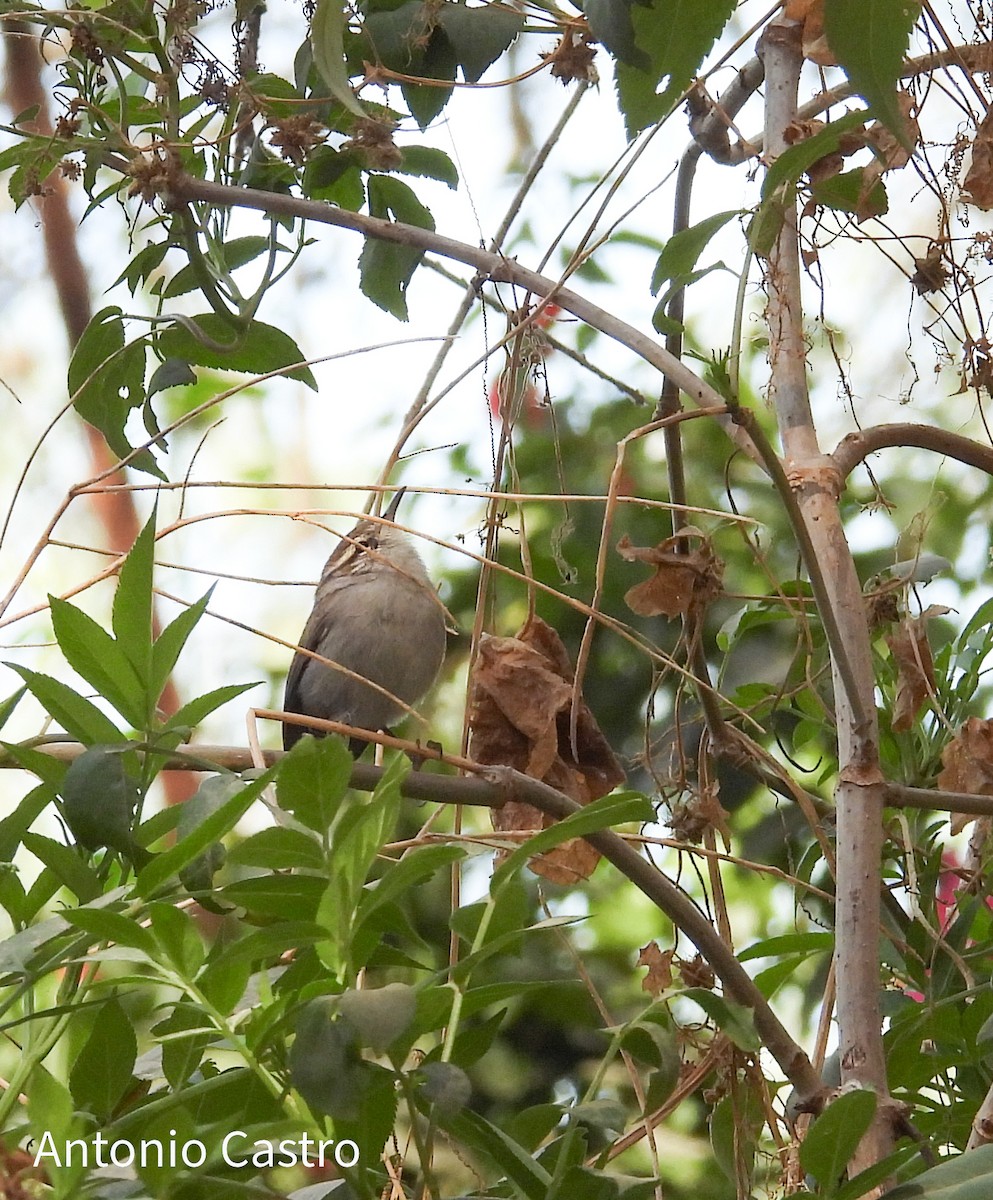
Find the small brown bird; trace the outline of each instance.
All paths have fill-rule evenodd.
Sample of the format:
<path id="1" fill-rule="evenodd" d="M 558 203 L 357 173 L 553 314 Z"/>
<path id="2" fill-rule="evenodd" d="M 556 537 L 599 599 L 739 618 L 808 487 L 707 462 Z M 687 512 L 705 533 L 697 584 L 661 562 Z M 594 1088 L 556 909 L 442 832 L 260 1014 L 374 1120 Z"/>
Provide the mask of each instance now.
<path id="1" fill-rule="evenodd" d="M 287 676 L 284 705 L 286 711 L 345 723 L 374 733 L 385 729 L 405 714 L 402 704 L 414 706 L 431 687 L 444 660 L 446 645 L 445 613 L 419 555 L 407 534 L 391 525 L 405 489 L 399 490 L 381 521 L 364 518 L 343 538 L 326 563 L 316 593 L 313 609 L 298 644 L 353 672 L 353 676 L 297 651 Z M 283 724 L 283 748 L 290 749 L 307 730 L 301 726 Z M 349 748 L 357 758 L 367 743 L 352 737 Z"/>

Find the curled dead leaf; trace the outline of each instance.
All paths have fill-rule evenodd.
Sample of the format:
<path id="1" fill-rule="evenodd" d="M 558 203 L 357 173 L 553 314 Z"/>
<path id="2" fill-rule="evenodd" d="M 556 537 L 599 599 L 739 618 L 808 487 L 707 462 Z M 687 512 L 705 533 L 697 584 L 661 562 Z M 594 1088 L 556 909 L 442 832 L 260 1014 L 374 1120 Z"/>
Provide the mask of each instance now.
<path id="1" fill-rule="evenodd" d="M 972 144 L 972 162 L 964 180 L 961 195 L 963 201 L 985 211 L 993 208 L 993 107 L 989 107 L 980 125 Z"/>
<path id="2" fill-rule="evenodd" d="M 958 733 L 945 747 L 942 753 L 943 768 L 938 777 L 938 786 L 945 790 L 977 795 L 993 795 L 993 720 L 973 717 L 967 720 Z M 958 832 L 976 816 L 967 814 L 952 814 L 952 832 Z"/>
<path id="3" fill-rule="evenodd" d="M 687 527 L 653 547 L 635 547 L 626 535 L 618 542 L 617 551 L 625 560 L 644 562 L 654 567 L 654 575 L 628 590 L 624 599 L 633 612 L 643 616 L 696 616 L 722 592 L 723 565 L 714 553 L 710 542 L 701 531 L 693 527 Z M 702 544 L 684 554 L 677 551 L 677 546 L 689 538 L 698 538 Z"/>
<path id="4" fill-rule="evenodd" d="M 918 712 L 934 691 L 936 685 L 932 655 L 927 633 L 927 613 L 917 618 L 906 618 L 885 638 L 897 668 L 897 689 L 891 725 L 896 733 L 912 728 Z"/>
<path id="5" fill-rule="evenodd" d="M 730 849 L 730 831 L 727 812 L 720 803 L 718 786 L 716 781 L 699 791 L 686 794 L 684 798 L 670 802 L 668 824 L 669 828 L 678 839 L 696 845 L 702 843 L 705 834 L 712 829 L 720 833 L 726 848 Z"/>
<path id="6" fill-rule="evenodd" d="M 941 290 L 949 280 L 950 274 L 944 263 L 944 247 L 941 241 L 931 241 L 925 257 L 915 259 L 915 272 L 911 278 L 911 283 L 919 295 L 929 294 Z"/>
<path id="7" fill-rule="evenodd" d="M 584 701 L 580 700 L 577 723 L 575 756 L 571 745 L 570 724 L 573 690 L 573 673 L 566 649 L 554 629 L 539 618 L 532 617 L 516 638 L 483 635 L 471 680 L 469 709 L 470 753 L 480 763 L 508 765 L 559 790 L 582 805 L 607 794 L 625 778 L 625 774 Z M 600 855 L 583 839 L 574 839 L 532 861 L 532 870 L 556 882 L 572 883 L 590 876 Z M 512 801 L 493 813 L 494 827 L 499 830 L 539 830 L 552 822 L 530 805 Z"/>
<path id="8" fill-rule="evenodd" d="M 691 960 L 679 960 L 678 964 L 683 982 L 688 987 L 698 987 L 708 990 L 712 990 L 716 983 L 716 977 L 712 967 L 698 952 Z"/>
<path id="9" fill-rule="evenodd" d="M 824 12 L 825 0 L 786 0 L 784 7 L 784 17 L 802 24 L 802 51 L 804 58 L 822 66 L 837 65 L 837 60 L 830 48 L 824 30 Z"/>

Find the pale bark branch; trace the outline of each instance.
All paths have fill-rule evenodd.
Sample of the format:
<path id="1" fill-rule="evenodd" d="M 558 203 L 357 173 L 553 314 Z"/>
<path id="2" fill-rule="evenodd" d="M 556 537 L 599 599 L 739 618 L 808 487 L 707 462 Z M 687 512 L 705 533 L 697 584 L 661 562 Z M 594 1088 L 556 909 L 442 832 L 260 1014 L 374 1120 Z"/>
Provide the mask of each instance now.
<path id="1" fill-rule="evenodd" d="M 940 455 L 954 459 L 993 476 L 993 447 L 986 446 L 962 435 L 935 427 L 912 423 L 894 423 L 888 425 L 876 426 L 846 435 L 840 442 L 831 456 L 842 478 L 846 478 L 869 455 L 886 448 L 912 447 L 928 450 Z"/>
<path id="2" fill-rule="evenodd" d="M 805 562 L 809 574 L 819 573 L 825 594 L 816 596 L 821 619 L 837 631 L 830 641 L 838 738 L 839 775 L 835 793 L 837 815 L 836 958 L 839 1049 L 843 1082 L 876 1091 L 880 1101 L 875 1120 L 853 1156 L 849 1169 L 853 1175 L 886 1157 L 894 1143 L 881 1029 L 879 954 L 883 781 L 879 765 L 871 650 L 862 594 L 837 504 L 841 490 L 834 462 L 819 449 L 809 398 L 795 202 L 784 205 L 781 230 L 768 260 L 766 278 L 772 398 L 783 444 L 786 470 L 797 497 L 813 556 Z M 788 148 L 787 132 L 796 118 L 798 85 L 802 60 L 799 26 L 782 18 L 768 26 L 759 46 L 766 68 L 765 156 L 772 161 Z"/>

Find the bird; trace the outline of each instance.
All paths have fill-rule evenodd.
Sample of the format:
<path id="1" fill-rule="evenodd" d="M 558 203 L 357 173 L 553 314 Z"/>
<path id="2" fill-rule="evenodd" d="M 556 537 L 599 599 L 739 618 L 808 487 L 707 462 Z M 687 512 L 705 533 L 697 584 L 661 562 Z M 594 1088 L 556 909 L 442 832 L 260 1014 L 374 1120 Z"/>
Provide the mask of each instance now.
<path id="1" fill-rule="evenodd" d="M 446 614 L 418 552 L 408 535 L 392 524 L 405 489 L 399 489 L 381 520 L 361 519 L 340 542 L 325 564 L 315 595 L 314 606 L 304 628 L 285 683 L 284 711 L 336 721 L 375 733 L 387 729 L 425 696 L 440 670 L 446 651 Z M 301 726 L 283 723 L 283 746 L 288 751 L 308 730 Z M 354 736 L 348 743 L 354 757 L 359 757 L 368 742 Z M 312 651 L 338 665 L 336 669 L 303 652 Z"/>

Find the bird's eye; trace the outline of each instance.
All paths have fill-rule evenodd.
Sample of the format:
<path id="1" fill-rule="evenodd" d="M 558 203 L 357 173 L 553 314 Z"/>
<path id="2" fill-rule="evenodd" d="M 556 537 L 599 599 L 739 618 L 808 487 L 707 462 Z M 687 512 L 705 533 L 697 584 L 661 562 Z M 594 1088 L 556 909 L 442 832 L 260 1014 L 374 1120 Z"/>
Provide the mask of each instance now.
<path id="1" fill-rule="evenodd" d="M 368 537 L 364 538 L 362 543 L 364 548 L 373 550 L 374 551 L 378 549 L 379 545 L 379 538 L 375 535 L 369 535 Z"/>

